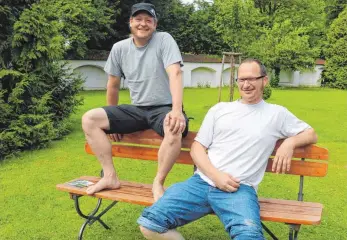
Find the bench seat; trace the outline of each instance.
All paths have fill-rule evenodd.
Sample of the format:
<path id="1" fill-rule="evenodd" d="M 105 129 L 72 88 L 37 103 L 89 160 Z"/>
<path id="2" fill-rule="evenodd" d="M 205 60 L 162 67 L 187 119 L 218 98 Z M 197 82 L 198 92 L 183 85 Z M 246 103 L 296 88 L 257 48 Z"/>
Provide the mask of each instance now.
<path id="1" fill-rule="evenodd" d="M 318 225 L 321 220 L 323 205 L 319 203 L 305 202 L 267 198 L 259 198 L 261 219 L 264 221 L 280 222 L 292 224 L 314 225 Z M 154 201 L 151 190 L 152 186 L 151 184 L 136 183 L 136 182 L 121 181 L 121 188 L 114 190 L 104 190 L 94 194 L 93 197 L 120 202 L 125 202 L 139 205 L 148 206 L 152 205 Z M 86 188 L 80 188 L 69 185 L 67 183 L 57 184 L 57 189 L 63 191 L 79 195 L 87 195 Z M 96 183 L 101 177 L 84 176 L 73 180 L 87 180 Z"/>

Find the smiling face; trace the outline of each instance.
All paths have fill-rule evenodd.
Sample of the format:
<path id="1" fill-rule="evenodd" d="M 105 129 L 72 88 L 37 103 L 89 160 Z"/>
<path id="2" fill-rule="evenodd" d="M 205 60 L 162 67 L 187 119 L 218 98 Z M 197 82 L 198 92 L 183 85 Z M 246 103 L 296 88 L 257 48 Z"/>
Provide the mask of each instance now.
<path id="1" fill-rule="evenodd" d="M 263 95 L 263 91 L 265 87 L 268 82 L 268 77 L 262 75 L 260 65 L 256 62 L 244 62 L 239 66 L 238 73 L 238 87 L 240 94 L 242 98 L 241 102 L 247 104 L 255 104 L 261 101 Z"/>
<path id="2" fill-rule="evenodd" d="M 143 42 L 147 42 L 151 37 L 153 33 L 156 29 L 157 24 L 157 20 L 152 16 L 148 13 L 144 11 L 143 11 L 130 18 L 130 26 L 131 32 L 134 38 L 135 42 L 137 41 L 143 43 Z"/>

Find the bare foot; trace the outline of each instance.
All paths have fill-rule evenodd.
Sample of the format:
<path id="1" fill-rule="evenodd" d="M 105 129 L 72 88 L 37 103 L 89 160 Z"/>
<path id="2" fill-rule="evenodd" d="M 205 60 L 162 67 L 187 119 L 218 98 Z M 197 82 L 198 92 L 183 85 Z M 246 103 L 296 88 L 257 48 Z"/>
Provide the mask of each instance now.
<path id="1" fill-rule="evenodd" d="M 160 199 L 163 195 L 165 191 L 165 190 L 163 186 L 160 182 L 156 181 L 154 181 L 152 187 L 152 191 L 154 199 L 155 202 Z"/>
<path id="2" fill-rule="evenodd" d="M 118 179 L 117 178 L 113 178 L 109 177 L 109 178 L 104 177 L 95 184 L 91 186 L 88 187 L 86 191 L 88 195 L 91 195 L 104 189 L 115 189 L 120 188 L 120 183 Z"/>

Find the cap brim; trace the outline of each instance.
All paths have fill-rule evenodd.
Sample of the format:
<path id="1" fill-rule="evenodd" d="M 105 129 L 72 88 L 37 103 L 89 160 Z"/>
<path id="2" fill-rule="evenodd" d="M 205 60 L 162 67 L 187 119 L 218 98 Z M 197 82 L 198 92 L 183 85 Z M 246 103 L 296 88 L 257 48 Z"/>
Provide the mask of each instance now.
<path id="1" fill-rule="evenodd" d="M 151 16 L 154 18 L 156 18 L 155 14 L 154 14 L 148 10 L 146 9 L 137 9 L 139 10 L 135 10 L 132 14 L 133 17 L 136 13 L 143 11 L 146 12 Z"/>

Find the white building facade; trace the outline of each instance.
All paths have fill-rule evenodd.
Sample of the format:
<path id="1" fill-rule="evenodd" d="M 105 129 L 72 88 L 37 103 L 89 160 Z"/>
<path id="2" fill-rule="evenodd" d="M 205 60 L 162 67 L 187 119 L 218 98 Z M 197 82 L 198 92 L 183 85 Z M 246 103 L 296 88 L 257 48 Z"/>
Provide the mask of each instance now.
<path id="1" fill-rule="evenodd" d="M 196 59 L 188 58 L 189 59 L 184 58 L 184 66 L 182 66 L 184 86 L 187 87 L 213 87 L 211 88 L 219 87 L 221 78 L 222 75 L 222 86 L 229 86 L 230 82 L 230 64 L 225 62 L 223 70 L 220 62 L 214 60 L 209 62 L 205 59 L 202 61 L 196 61 Z M 102 90 L 106 89 L 107 79 L 107 75 L 103 69 L 107 60 L 69 60 L 69 64 L 72 70 L 76 73 L 80 73 L 85 80 L 84 87 L 85 90 Z M 291 71 L 281 71 L 280 76 L 280 85 L 293 87 L 306 86 L 319 87 L 321 75 L 324 67 L 324 61 L 317 60 L 316 65 L 313 70 L 289 72 Z M 121 88 L 127 88 L 127 83 L 126 79 L 122 79 Z M 238 65 L 236 63 L 234 76 L 237 78 L 237 69 Z"/>

